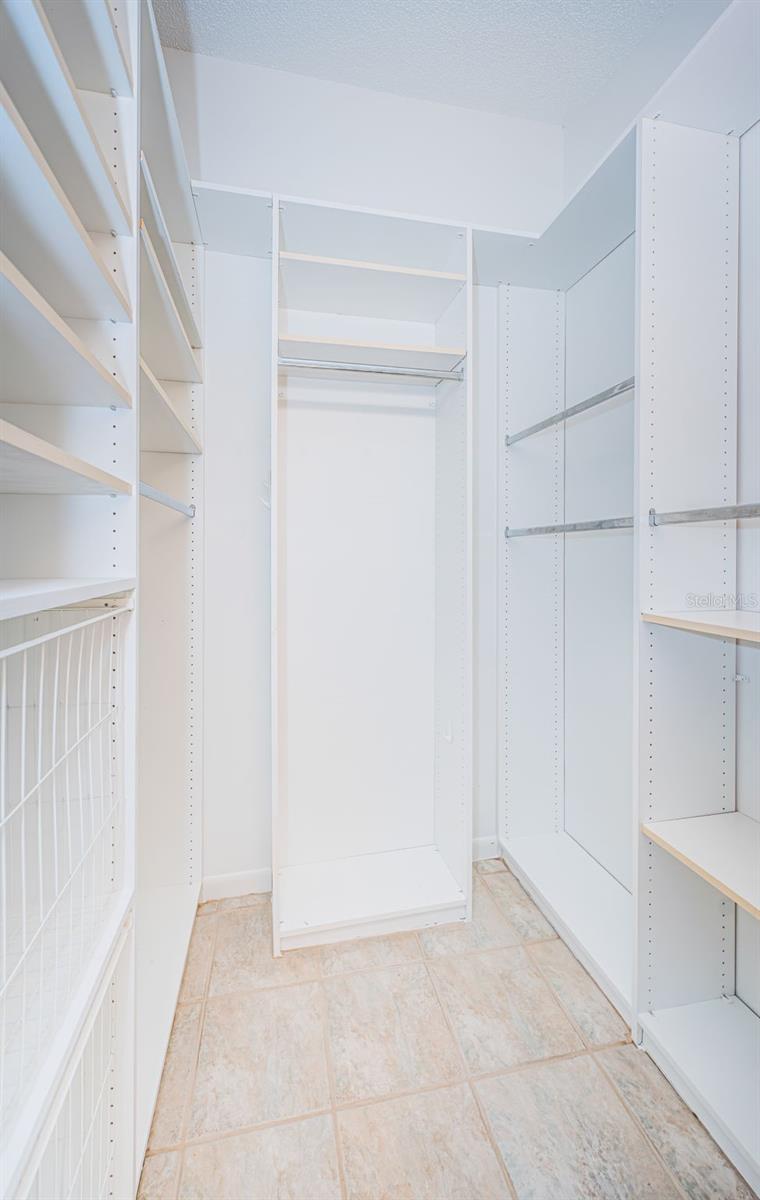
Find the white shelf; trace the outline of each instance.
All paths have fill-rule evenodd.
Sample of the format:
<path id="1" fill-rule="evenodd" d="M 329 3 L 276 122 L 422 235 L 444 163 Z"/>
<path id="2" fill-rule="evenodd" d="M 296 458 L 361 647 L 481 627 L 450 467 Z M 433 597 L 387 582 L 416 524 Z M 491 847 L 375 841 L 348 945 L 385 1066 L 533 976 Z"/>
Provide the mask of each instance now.
<path id="1" fill-rule="evenodd" d="M 173 300 L 145 224 L 140 222 L 141 250 L 141 276 L 140 340 L 143 357 L 156 377 L 161 379 L 199 383 L 202 379 L 198 363 Z"/>
<path id="2" fill-rule="evenodd" d="M 141 147 L 150 165 L 161 206 L 172 242 L 201 243 L 202 239 L 192 194 L 190 178 L 171 89 L 151 5 L 146 3 L 142 11 L 141 32 Z"/>
<path id="3" fill-rule="evenodd" d="M 641 1014 L 640 1022 L 644 1031 L 644 1046 L 755 1190 L 760 1189 L 760 1019 L 737 998 L 719 999 Z"/>
<path id="4" fill-rule="evenodd" d="M 467 354 L 464 347 L 443 347 L 412 345 L 404 345 L 290 334 L 279 334 L 279 353 L 283 356 L 330 362 L 360 363 L 403 368 L 433 370 L 453 370 Z"/>
<path id="5" fill-rule="evenodd" d="M 0 418 L 0 493 L 17 494 L 89 494 L 132 495 L 132 487 L 127 481 L 112 475 L 74 456 L 54 445 Z"/>
<path id="6" fill-rule="evenodd" d="M 133 92 L 132 76 L 115 23 L 109 0 L 67 0 L 66 5 L 57 0 L 43 0 L 43 4 L 77 87 L 94 92 L 109 93 L 113 90 L 120 96 L 131 96 Z"/>
<path id="7" fill-rule="evenodd" d="M 136 578 L 109 579 L 105 578 L 75 579 L 68 578 L 41 578 L 37 579 L 0 579 L 0 621 L 98 599 L 102 599 L 123 594 L 135 588 Z"/>
<path id="8" fill-rule="evenodd" d="M 649 623 L 723 637 L 756 642 L 760 642 L 760 611 L 721 610 L 712 612 L 702 611 L 667 612 L 659 613 L 642 612 L 642 620 Z"/>
<path id="9" fill-rule="evenodd" d="M 624 1016 L 629 1020 L 632 1014 L 634 917 L 632 895 L 565 832 L 511 839 L 502 846 L 507 862 L 557 930 Z"/>
<path id="10" fill-rule="evenodd" d="M 3 5 L 0 26 L 0 67 L 4 83 L 53 173 L 71 202 L 86 229 L 106 233 L 130 234 L 131 228 L 129 211 L 118 190 L 79 96 L 76 86 L 46 15 L 39 0 Z"/>
<path id="11" fill-rule="evenodd" d="M 80 406 L 131 407 L 130 393 L 106 369 L 100 361 L 6 257 L 0 251 L 0 357 L 3 365 L 0 374 L 0 401 L 14 403 L 58 404 Z"/>
<path id="12" fill-rule="evenodd" d="M 282 308 L 368 317 L 387 317 L 403 321 L 434 323 L 465 284 L 465 275 L 297 253 L 282 251 L 279 257 L 280 281 L 280 304 Z"/>
<path id="13" fill-rule="evenodd" d="M 154 376 L 145 362 L 140 360 L 140 432 L 141 450 L 146 451 L 179 453 L 184 454 L 202 454 L 202 448 L 196 436 L 180 415 L 160 382 Z"/>
<path id="14" fill-rule="evenodd" d="M 202 346 L 202 341 L 188 297 L 172 244 L 145 156 L 141 153 L 141 206 L 140 211 L 157 258 L 191 346 L 198 349 Z"/>
<path id="15" fill-rule="evenodd" d="M 3 193 L 2 249 L 9 253 L 17 267 L 60 315 L 70 318 L 131 320 L 129 302 L 98 255 L 92 241 L 3 87 L 0 84 L 0 97 L 3 107 L 0 117 L 0 142 L 4 150 L 0 158 L 0 183 Z"/>
<path id="16" fill-rule="evenodd" d="M 283 867 L 278 874 L 279 933 L 283 949 L 418 926 L 420 914 L 428 914 L 430 924 L 463 919 L 466 913 L 466 899 L 440 854 L 432 845 L 329 861 Z"/>
<path id="17" fill-rule="evenodd" d="M 760 823 L 739 812 L 734 812 L 671 820 L 643 823 L 641 829 L 647 837 L 756 918 L 760 918 Z"/>

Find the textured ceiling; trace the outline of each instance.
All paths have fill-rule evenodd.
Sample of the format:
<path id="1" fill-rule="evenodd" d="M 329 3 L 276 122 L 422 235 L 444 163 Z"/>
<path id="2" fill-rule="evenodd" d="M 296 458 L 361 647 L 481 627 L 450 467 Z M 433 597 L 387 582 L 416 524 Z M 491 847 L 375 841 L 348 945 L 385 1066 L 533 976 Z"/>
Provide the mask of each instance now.
<path id="1" fill-rule="evenodd" d="M 590 100 L 642 43 L 655 36 L 661 24 L 697 0 L 154 0 L 161 40 L 167 46 L 442 103 L 560 123 L 572 110 Z"/>

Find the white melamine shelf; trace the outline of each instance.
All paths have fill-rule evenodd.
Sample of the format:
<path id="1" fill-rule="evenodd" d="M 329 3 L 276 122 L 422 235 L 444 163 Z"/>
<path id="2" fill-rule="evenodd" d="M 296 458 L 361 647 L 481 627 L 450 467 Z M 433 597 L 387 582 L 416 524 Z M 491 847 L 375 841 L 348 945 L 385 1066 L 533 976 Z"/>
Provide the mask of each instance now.
<path id="1" fill-rule="evenodd" d="M 143 356 L 156 378 L 199 383 L 202 379 L 198 363 L 173 300 L 145 224 L 140 222 L 141 250 L 141 277 L 140 339 Z"/>
<path id="2" fill-rule="evenodd" d="M 417 927 L 420 914 L 428 914 L 430 924 L 464 918 L 466 911 L 466 898 L 435 846 L 425 846 L 308 864 L 286 866 L 278 871 L 279 932 L 283 949 L 395 929 Z"/>
<path id="3" fill-rule="evenodd" d="M 450 304 L 465 283 L 465 275 L 343 259 L 318 256 L 282 251 L 279 257 L 280 281 L 280 303 L 282 308 L 365 317 L 388 317 L 396 320 L 426 323 L 434 323 Z"/>
<path id="4" fill-rule="evenodd" d="M 131 228 L 129 211 L 117 188 L 105 157 L 89 121 L 73 79 L 40 0 L 27 0 L 22 4 L 4 5 L 0 37 L 0 58 L 4 82 L 15 102 L 53 173 L 71 202 L 86 229 L 106 233 L 130 234 Z"/>
<path id="5" fill-rule="evenodd" d="M 760 1018 L 736 997 L 714 999 L 690 1005 L 641 1014 L 639 1019 L 644 1032 L 644 1046 L 717 1141 L 733 1160 L 756 1191 L 760 1189 Z"/>
<path id="6" fill-rule="evenodd" d="M 403 368 L 447 371 L 455 369 L 466 355 L 465 347 L 444 347 L 394 344 L 290 334 L 279 334 L 279 352 L 281 356 L 308 359 L 317 361 L 352 362 Z"/>
<path id="7" fill-rule="evenodd" d="M 17 494 L 58 494 L 131 495 L 133 488 L 127 481 L 112 475 L 46 441 L 0 418 L 0 493 Z"/>
<path id="8" fill-rule="evenodd" d="M 756 642 L 760 642 L 760 611 L 720 610 L 715 612 L 701 611 L 665 612 L 661 613 L 642 613 L 642 620 L 649 623 L 722 637 Z"/>
<path id="9" fill-rule="evenodd" d="M 4 402 L 131 408 L 131 398 L 129 393 L 5 256 L 0 251 L 0 357 L 2 364 L 0 375 L 0 399 Z"/>
<path id="10" fill-rule="evenodd" d="M 647 837 L 756 918 L 760 918 L 760 823 L 740 812 L 734 812 L 643 823 L 641 829 Z"/>
<path id="11" fill-rule="evenodd" d="M 153 173 L 153 179 L 171 240 L 180 243 L 202 243 L 202 238 L 192 194 L 190 178 L 171 89 L 151 5 L 147 3 L 142 10 L 141 31 L 141 145 Z"/>
<path id="12" fill-rule="evenodd" d="M 140 160 L 141 170 L 141 214 L 148 232 L 152 245 L 191 346 L 198 349 L 202 346 L 202 341 L 186 291 L 175 253 L 163 215 L 145 155 L 141 154 Z"/>
<path id="13" fill-rule="evenodd" d="M 98 599 L 102 599 L 123 594 L 135 588 L 136 578 L 37 578 L 33 579 L 0 579 L 0 621 Z"/>
<path id="14" fill-rule="evenodd" d="M 3 106 L 0 116 L 0 142 L 4 150 L 0 158 L 0 182 L 3 192 L 2 248 L 11 255 L 15 265 L 61 316 L 69 318 L 104 319 L 127 321 L 131 319 L 129 302 L 98 254 L 90 237 L 1 84 L 0 96 Z"/>
<path id="15" fill-rule="evenodd" d="M 630 1019 L 632 1012 L 633 980 L 633 900 L 631 894 L 572 838 L 566 832 L 515 838 L 502 845 L 508 864 L 540 906 L 551 922 L 626 1018 Z"/>
<path id="16" fill-rule="evenodd" d="M 43 0 L 43 5 L 78 88 L 108 94 L 112 90 L 121 96 L 132 96 L 133 83 L 130 69 L 108 0 L 68 0 L 64 5 L 58 0 Z"/>
<path id="17" fill-rule="evenodd" d="M 141 450 L 146 451 L 192 454 L 202 454 L 202 449 L 199 440 L 178 412 L 166 391 L 152 373 L 146 363 L 141 358 L 140 365 L 140 432 Z"/>

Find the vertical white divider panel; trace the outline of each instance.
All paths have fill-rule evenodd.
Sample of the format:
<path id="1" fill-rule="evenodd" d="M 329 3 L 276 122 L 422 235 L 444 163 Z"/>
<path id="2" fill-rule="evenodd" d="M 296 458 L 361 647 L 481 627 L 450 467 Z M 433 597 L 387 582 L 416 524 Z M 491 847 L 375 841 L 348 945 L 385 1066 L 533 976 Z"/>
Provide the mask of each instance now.
<path id="1" fill-rule="evenodd" d="M 641 410 L 639 432 L 639 582 L 641 611 L 690 608 L 697 596 L 735 592 L 735 521 L 651 527 L 648 510 L 667 511 L 736 503 L 736 406 L 738 222 L 738 138 L 644 119 L 640 130 L 638 220 L 640 234 L 638 384 Z M 735 642 L 650 625 L 639 631 L 639 790 L 642 822 L 734 810 Z M 639 854 L 639 1012 L 733 993 L 734 906 L 645 838 Z"/>
<path id="2" fill-rule="evenodd" d="M 499 659 L 502 676 L 499 690 L 501 762 L 499 813 L 500 840 L 507 843 L 519 837 L 559 833 L 564 825 L 563 658 L 563 536 L 551 535 L 506 539 L 505 529 L 557 523 L 564 519 L 564 438 L 561 424 L 507 448 L 505 438 L 564 408 L 564 297 L 561 292 L 508 286 L 500 286 L 500 358 L 502 366 L 499 443 L 503 466 L 500 476 L 501 612 Z"/>
<path id="3" fill-rule="evenodd" d="M 272 204 L 271 353 L 270 477 L 270 590 L 271 656 L 270 670 L 271 722 L 272 863 L 272 910 L 273 952 L 276 957 L 281 954 L 278 873 L 282 860 L 282 842 L 283 829 L 287 828 L 287 813 L 282 810 L 281 767 L 284 757 L 280 745 L 280 691 L 279 608 L 280 598 L 279 575 L 280 568 L 278 551 L 279 535 L 280 490 L 281 484 L 279 466 L 279 381 L 278 358 L 279 324 L 280 198 L 274 193 Z"/>

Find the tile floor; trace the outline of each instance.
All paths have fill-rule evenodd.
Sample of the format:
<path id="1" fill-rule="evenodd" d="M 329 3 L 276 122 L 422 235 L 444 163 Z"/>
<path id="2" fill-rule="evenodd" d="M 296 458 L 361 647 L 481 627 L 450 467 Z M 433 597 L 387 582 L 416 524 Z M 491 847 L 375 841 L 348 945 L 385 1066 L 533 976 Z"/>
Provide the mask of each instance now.
<path id="1" fill-rule="evenodd" d="M 605 1200 L 752 1200 L 752 1193 L 649 1059 L 630 1044 L 625 1025 L 501 861 L 477 864 L 473 923 L 290 952 L 277 961 L 271 957 L 271 912 L 268 897 L 256 895 L 202 905 L 196 920 L 140 1185 L 139 1200 Z"/>

